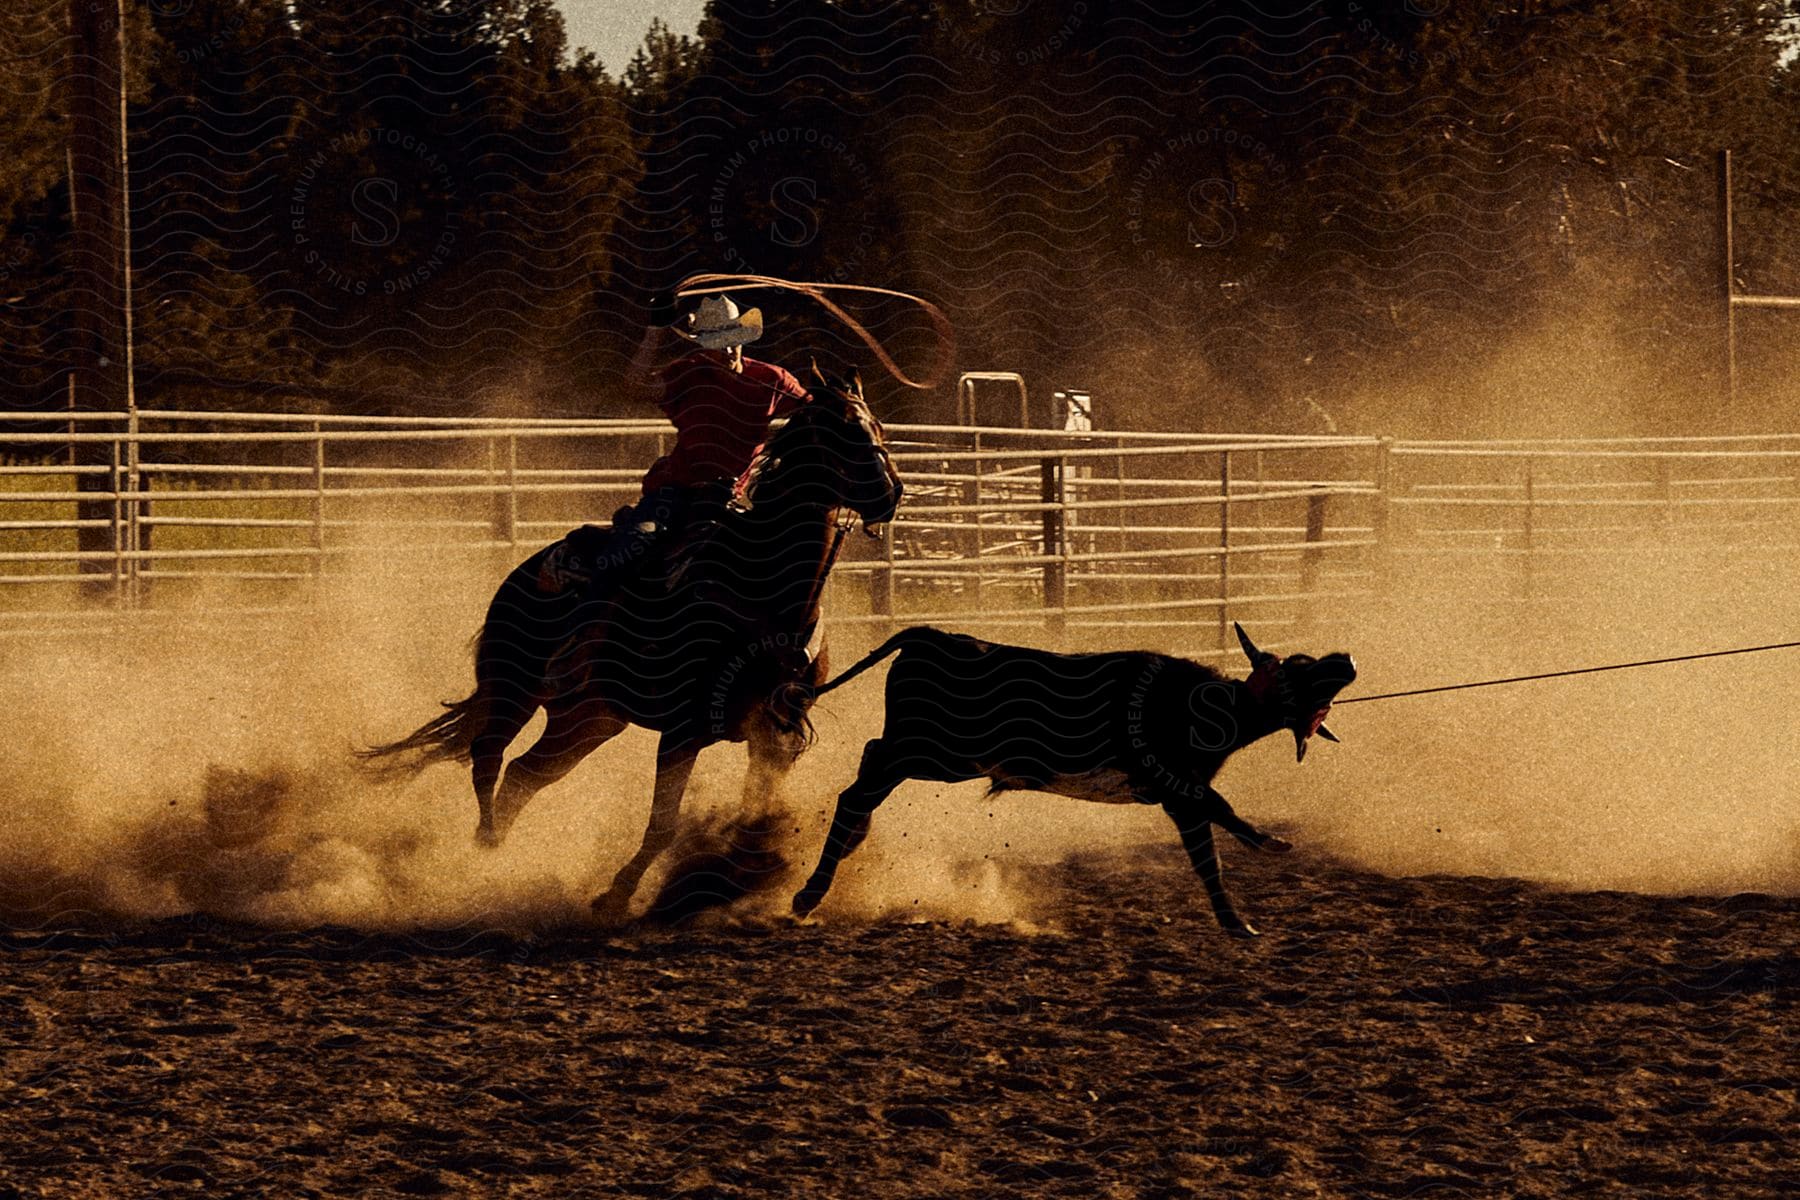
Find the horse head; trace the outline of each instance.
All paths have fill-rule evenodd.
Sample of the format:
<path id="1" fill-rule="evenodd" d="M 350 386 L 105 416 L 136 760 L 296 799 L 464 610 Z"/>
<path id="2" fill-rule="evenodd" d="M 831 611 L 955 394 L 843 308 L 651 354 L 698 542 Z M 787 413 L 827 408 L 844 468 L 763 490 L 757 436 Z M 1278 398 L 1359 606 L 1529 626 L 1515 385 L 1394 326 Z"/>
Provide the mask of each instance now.
<path id="1" fill-rule="evenodd" d="M 783 493 L 833 508 L 847 507 L 859 515 L 869 536 L 879 536 L 879 526 L 893 518 L 905 490 L 891 457 L 881 425 L 867 405 L 858 373 L 852 370 L 848 376 L 828 375 L 812 363 L 812 400 L 793 415 L 769 443 L 750 492 L 754 504 L 760 492 L 765 499 L 778 476 Z"/>

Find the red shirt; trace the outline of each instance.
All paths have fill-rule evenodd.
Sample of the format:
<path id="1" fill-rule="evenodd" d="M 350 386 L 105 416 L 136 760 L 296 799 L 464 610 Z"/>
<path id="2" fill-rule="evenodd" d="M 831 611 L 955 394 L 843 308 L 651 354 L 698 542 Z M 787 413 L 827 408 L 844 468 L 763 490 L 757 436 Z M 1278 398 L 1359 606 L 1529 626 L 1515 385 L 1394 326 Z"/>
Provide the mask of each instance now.
<path id="1" fill-rule="evenodd" d="M 676 446 L 651 466 L 642 484 L 645 494 L 665 485 L 696 486 L 724 479 L 739 486 L 767 437 L 770 420 L 792 411 L 810 397 L 795 377 L 784 368 L 745 357 L 741 374 L 733 371 L 712 354 L 694 352 L 668 365 L 663 372 L 662 410 L 677 427 Z"/>

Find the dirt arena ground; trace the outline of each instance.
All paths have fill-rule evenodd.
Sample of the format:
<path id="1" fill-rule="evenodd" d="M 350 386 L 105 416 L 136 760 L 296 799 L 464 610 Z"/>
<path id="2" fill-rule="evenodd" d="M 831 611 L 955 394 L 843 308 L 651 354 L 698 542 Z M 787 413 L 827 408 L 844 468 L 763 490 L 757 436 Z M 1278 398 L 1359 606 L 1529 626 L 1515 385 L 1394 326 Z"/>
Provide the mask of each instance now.
<path id="1" fill-rule="evenodd" d="M 1555 891 L 1507 879 L 1379 876 L 1304 850 L 1278 859 L 1228 850 L 1228 881 L 1266 936 L 1244 945 L 1220 935 L 1174 841 L 1013 869 L 1042 909 L 1001 923 L 826 917 L 813 925 L 745 916 L 674 930 L 366 933 L 331 927 L 279 933 L 202 916 L 6 933 L 0 985 L 0 1196 L 596 1195 L 697 1196 L 1796 1196 L 1800 901 L 1752 893 L 1711 899 Z"/>
<path id="2" fill-rule="evenodd" d="M 1800 1133 L 1800 796 L 1789 785 L 1800 744 L 1785 698 L 1791 665 L 1770 655 L 1604 684 L 1588 679 L 1334 712 L 1343 746 L 1317 747 L 1300 766 L 1274 738 L 1235 757 L 1220 785 L 1246 817 L 1296 842 L 1286 857 L 1222 846 L 1228 888 L 1265 937 L 1245 944 L 1222 935 L 1163 815 L 1029 794 L 984 803 L 979 785 L 898 791 L 811 924 L 782 915 L 879 715 L 879 686 L 833 693 L 816 713 L 821 737 L 788 781 L 793 833 L 780 888 L 685 928 L 592 929 L 586 904 L 642 837 L 655 737 L 633 729 L 535 801 L 500 851 L 477 850 L 466 774 L 442 767 L 388 787 L 356 771 L 347 748 L 408 729 L 468 683 L 457 639 L 353 608 L 310 627 L 8 649 L 9 763 L 0 836 L 0 1196 L 854 1196 L 1789 1197 L 1800 1193 L 1792 1144 Z M 1602 660 L 1621 647 L 1522 642 L 1500 653 L 1410 631 L 1422 651 L 1354 637 L 1369 691 Z M 703 754 L 689 797 L 697 823 L 735 810 L 744 774 L 741 748 Z"/>

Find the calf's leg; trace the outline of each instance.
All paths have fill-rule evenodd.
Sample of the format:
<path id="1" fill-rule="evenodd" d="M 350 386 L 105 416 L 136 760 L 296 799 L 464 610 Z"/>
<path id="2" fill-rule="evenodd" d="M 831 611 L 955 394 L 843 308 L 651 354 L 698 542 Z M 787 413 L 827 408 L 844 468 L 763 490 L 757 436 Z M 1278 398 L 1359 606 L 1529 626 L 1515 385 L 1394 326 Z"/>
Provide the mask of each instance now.
<path id="1" fill-rule="evenodd" d="M 1204 885 L 1220 926 L 1232 936 L 1247 938 L 1258 936 L 1257 930 L 1238 915 L 1223 885 L 1221 871 L 1215 849 L 1210 821 L 1185 808 L 1164 807 L 1175 822 L 1185 850 Z"/>
<path id="2" fill-rule="evenodd" d="M 1292 844 L 1281 838 L 1264 833 L 1237 815 L 1225 798 L 1215 790 L 1208 788 L 1206 797 L 1209 808 L 1209 819 L 1224 829 L 1247 847 L 1263 852 L 1284 853 L 1293 849 Z"/>
<path id="3" fill-rule="evenodd" d="M 839 796 L 832 823 L 818 866 L 791 904 L 796 915 L 806 916 L 821 903 L 829 888 L 841 860 L 856 849 L 867 836 L 874 811 L 907 776 L 895 765 L 886 745 L 878 738 L 866 745 L 856 780 Z"/>

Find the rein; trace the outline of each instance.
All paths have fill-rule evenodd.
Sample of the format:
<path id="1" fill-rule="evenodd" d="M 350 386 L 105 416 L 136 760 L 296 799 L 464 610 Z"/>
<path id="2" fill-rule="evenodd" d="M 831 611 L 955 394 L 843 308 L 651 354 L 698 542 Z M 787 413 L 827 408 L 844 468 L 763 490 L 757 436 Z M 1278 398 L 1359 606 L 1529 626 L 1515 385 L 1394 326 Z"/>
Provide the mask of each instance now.
<path id="1" fill-rule="evenodd" d="M 835 522 L 835 531 L 827 551 L 815 573 L 803 613 L 810 617 L 816 612 L 826 584 L 838 558 L 848 532 L 857 519 L 854 512 L 845 517 L 839 517 Z M 772 452 L 772 446 L 761 456 L 752 483 L 753 487 L 762 484 L 764 474 L 773 471 L 781 456 Z"/>
<path id="2" fill-rule="evenodd" d="M 836 524 L 836 530 L 829 549 L 815 578 L 805 610 L 809 617 L 817 611 L 817 607 L 821 600 L 824 587 L 834 567 L 849 528 L 856 518 L 852 517 L 848 520 L 839 520 Z"/>

